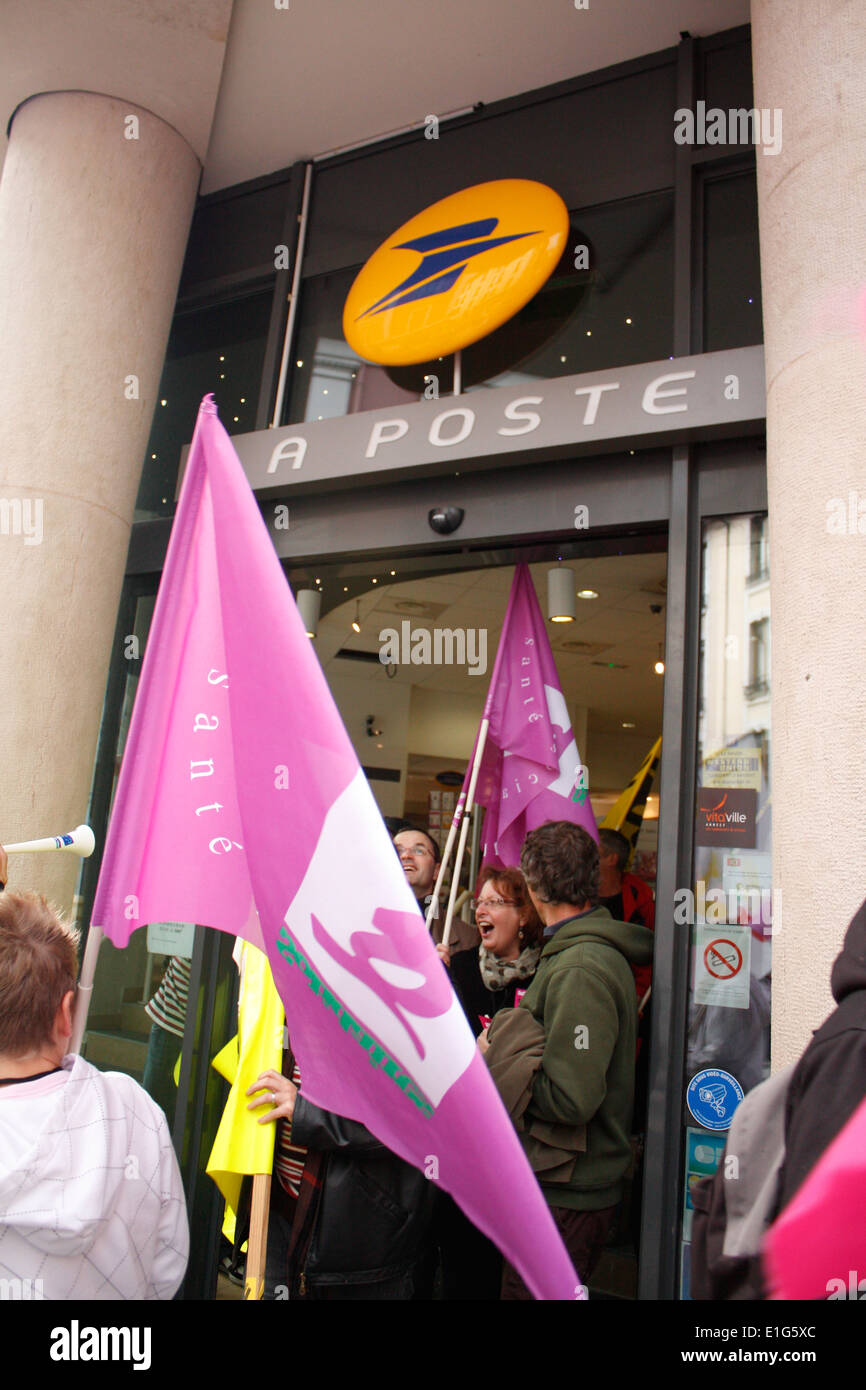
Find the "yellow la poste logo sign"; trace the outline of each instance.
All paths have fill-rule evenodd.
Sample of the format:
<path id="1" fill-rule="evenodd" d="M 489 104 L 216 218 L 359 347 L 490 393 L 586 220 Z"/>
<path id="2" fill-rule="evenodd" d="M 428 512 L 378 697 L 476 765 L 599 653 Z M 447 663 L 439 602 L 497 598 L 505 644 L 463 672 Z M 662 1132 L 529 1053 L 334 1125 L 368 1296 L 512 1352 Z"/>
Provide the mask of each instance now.
<path id="1" fill-rule="evenodd" d="M 450 354 L 479 340 L 508 320 L 532 298 L 552 273 L 565 247 L 569 224 L 567 208 L 557 192 L 532 180 L 510 179 L 488 182 L 465 189 L 430 206 L 403 225 L 376 250 L 359 273 L 348 294 L 343 311 L 343 331 L 347 342 L 360 357 L 385 365 L 407 365 Z"/>

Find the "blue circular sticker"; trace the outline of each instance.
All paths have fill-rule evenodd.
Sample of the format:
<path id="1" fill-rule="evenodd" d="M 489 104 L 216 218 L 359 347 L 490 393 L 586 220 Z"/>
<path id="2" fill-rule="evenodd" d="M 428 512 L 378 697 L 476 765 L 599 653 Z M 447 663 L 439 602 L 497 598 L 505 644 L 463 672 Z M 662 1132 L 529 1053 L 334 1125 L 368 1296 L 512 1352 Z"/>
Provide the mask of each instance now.
<path id="1" fill-rule="evenodd" d="M 690 1081 L 687 1092 L 687 1105 L 692 1115 L 702 1127 L 712 1130 L 725 1130 L 729 1128 L 736 1108 L 742 1100 L 744 1093 L 736 1079 L 728 1072 L 714 1068 L 706 1068 L 695 1075 Z"/>

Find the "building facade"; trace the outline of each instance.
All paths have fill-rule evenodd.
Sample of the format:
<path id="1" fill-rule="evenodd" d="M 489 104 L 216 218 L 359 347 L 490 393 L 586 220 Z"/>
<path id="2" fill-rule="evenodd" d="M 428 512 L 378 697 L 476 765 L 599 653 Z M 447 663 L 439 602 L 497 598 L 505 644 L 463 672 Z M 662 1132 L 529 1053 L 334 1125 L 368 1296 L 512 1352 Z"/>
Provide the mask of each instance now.
<path id="1" fill-rule="evenodd" d="M 685 1104 L 691 1078 L 710 1067 L 731 1074 L 745 1091 L 798 1053 L 827 1009 L 829 966 L 859 895 L 856 867 L 804 852 L 803 795 L 843 816 L 855 797 L 861 573 L 856 451 L 864 357 L 853 312 L 863 234 L 853 191 L 835 176 L 856 167 L 863 46 L 834 44 L 844 5 L 794 6 L 817 43 L 807 90 L 792 86 L 790 6 L 754 4 L 751 25 L 690 38 L 442 118 L 428 115 L 385 140 L 365 140 L 196 197 L 196 154 L 207 170 L 207 130 L 190 110 L 175 129 L 131 89 L 26 92 L 13 117 L 0 197 L 7 285 L 7 383 L 32 409 L 8 413 L 3 576 L 9 615 L 27 627 L 2 700 L 8 747 L 33 776 L 12 779 L 2 830 L 6 840 L 49 831 L 33 815 L 90 821 L 102 842 L 195 411 L 208 390 L 237 446 L 291 586 L 319 594 L 319 658 L 384 814 L 422 813 L 439 768 L 454 773 L 467 759 L 487 683 L 467 671 L 389 672 L 378 659 L 378 634 L 403 622 L 484 630 L 492 658 L 513 564 L 527 560 L 540 591 L 546 570 L 567 565 L 586 594 L 578 626 L 553 647 L 598 812 L 662 735 L 657 820 L 644 844 L 656 863 L 656 946 L 643 1165 L 632 1192 L 633 1233 L 622 1229 L 601 1283 L 613 1296 L 688 1297 L 691 1180 L 714 1167 L 719 1139 Z M 463 187 L 503 178 L 528 178 L 556 189 L 569 209 L 569 243 L 549 282 L 507 325 L 453 359 L 389 371 L 359 359 L 343 336 L 342 306 L 357 272 L 377 246 L 414 213 Z M 225 1092 L 208 1063 L 231 1034 L 236 982 L 230 941 L 199 927 L 182 934 L 190 978 L 173 1128 L 196 1232 L 185 1296 L 209 1296 L 215 1286 L 220 1202 L 204 1168 Z M 125 953 L 104 945 L 91 1014 L 88 1057 L 141 1074 L 144 1004 L 165 942 L 139 932 Z M 231 50 L 245 19 L 237 7 L 222 76 L 213 38 L 231 7 L 200 5 L 185 60 L 218 103 L 236 79 Z M 86 924 L 98 874 L 98 853 L 77 883 L 78 911 Z M 854 530 L 832 532 L 833 501 L 855 492 Z M 433 531 L 429 514 L 447 505 L 463 512 L 453 534 Z M 53 893 L 72 899 L 72 866 L 54 861 Z M 24 226 L 27 201 L 45 214 L 35 241 Z M 818 92 L 839 89 L 838 109 L 819 117 Z M 812 141 L 823 120 L 835 144 L 833 160 Z M 833 269 L 802 258 L 831 241 Z M 816 271 L 810 295 L 799 288 L 804 263 Z"/>

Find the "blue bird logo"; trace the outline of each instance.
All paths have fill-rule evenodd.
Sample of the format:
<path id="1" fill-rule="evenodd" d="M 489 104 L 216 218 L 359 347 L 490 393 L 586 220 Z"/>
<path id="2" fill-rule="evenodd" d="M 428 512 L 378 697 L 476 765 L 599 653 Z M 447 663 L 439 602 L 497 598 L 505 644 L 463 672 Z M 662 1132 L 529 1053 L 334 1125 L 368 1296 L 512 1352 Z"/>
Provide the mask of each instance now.
<path id="1" fill-rule="evenodd" d="M 411 302 L 446 292 L 455 284 L 471 259 L 495 247 L 536 234 L 540 230 L 497 237 L 491 235 L 500 219 L 493 217 L 457 225 L 404 242 L 391 249 L 398 250 L 413 250 L 422 253 L 422 261 L 409 276 L 361 313 L 356 321 Z"/>

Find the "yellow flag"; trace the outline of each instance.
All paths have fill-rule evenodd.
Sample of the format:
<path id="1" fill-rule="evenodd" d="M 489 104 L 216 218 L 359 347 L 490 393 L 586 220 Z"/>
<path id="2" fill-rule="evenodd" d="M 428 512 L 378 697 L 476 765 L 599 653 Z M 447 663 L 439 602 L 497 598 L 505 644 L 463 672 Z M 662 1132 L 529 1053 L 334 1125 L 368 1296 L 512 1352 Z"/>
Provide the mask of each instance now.
<path id="1" fill-rule="evenodd" d="M 650 750 L 641 766 L 629 784 L 598 827 L 618 831 L 628 839 L 631 849 L 629 860 L 630 864 L 640 831 L 647 800 L 658 769 L 662 741 L 660 736 Z"/>
<path id="2" fill-rule="evenodd" d="M 283 1007 L 276 990 L 267 957 L 251 944 L 244 942 L 242 947 L 238 1034 L 211 1063 L 232 1085 L 206 1170 L 220 1189 L 232 1214 L 236 1213 L 243 1175 L 268 1174 L 272 1172 L 276 1124 L 258 1124 L 258 1117 L 268 1111 L 265 1107 L 252 1111 L 246 1109 L 252 1098 L 244 1094 L 264 1070 L 281 1071 L 284 1022 Z"/>

